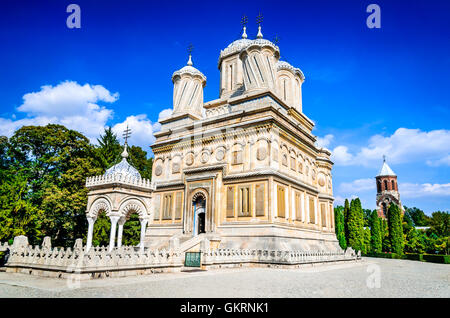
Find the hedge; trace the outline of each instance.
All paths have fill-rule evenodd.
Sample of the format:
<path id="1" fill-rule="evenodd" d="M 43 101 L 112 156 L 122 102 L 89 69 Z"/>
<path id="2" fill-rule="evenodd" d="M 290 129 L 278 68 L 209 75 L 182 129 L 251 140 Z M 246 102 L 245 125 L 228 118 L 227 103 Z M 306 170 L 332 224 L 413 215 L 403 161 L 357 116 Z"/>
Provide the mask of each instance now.
<path id="1" fill-rule="evenodd" d="M 406 259 L 410 260 L 430 262 L 435 263 L 450 264 L 450 255 L 444 255 L 422 254 L 409 254 L 409 253 L 402 255 L 398 255 L 394 253 L 371 253 L 369 254 L 363 254 L 363 256 L 372 257 L 386 258 L 395 259 Z"/>

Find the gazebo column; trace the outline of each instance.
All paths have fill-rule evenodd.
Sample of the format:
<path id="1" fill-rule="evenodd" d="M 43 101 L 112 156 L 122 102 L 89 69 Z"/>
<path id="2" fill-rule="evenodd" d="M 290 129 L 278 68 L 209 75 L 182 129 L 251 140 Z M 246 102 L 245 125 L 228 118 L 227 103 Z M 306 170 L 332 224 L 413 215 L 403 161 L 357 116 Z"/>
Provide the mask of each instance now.
<path id="1" fill-rule="evenodd" d="M 120 218 L 118 222 L 118 232 L 117 243 L 117 247 L 121 247 L 122 246 L 122 242 L 123 228 L 125 221 L 126 223 L 126 218 Z"/>
<path id="2" fill-rule="evenodd" d="M 109 247 L 108 251 L 112 251 L 112 250 L 115 246 L 115 241 L 116 229 L 117 223 L 119 219 L 119 216 L 110 216 L 111 225 L 110 236 L 110 240 Z"/>
<path id="3" fill-rule="evenodd" d="M 146 231 L 146 227 L 148 220 L 149 219 L 140 219 L 141 226 L 140 241 L 139 245 L 142 252 L 144 249 L 144 242 Z"/>
<path id="4" fill-rule="evenodd" d="M 92 244 L 93 230 L 94 224 L 97 218 L 88 216 L 87 218 L 88 224 L 88 230 L 86 248 L 86 253 L 91 248 Z"/>

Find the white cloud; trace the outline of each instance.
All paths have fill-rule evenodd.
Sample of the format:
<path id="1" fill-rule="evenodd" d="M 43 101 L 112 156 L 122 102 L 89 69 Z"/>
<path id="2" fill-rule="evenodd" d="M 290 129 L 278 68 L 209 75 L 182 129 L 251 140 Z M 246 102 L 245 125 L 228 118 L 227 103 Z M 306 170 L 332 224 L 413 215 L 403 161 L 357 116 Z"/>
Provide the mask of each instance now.
<path id="1" fill-rule="evenodd" d="M 113 116 L 113 111 L 99 104 L 99 102 L 113 103 L 118 99 L 119 95 L 118 93 L 111 94 L 107 89 L 100 85 L 94 85 L 86 84 L 82 86 L 76 82 L 70 81 L 66 81 L 54 86 L 48 85 L 42 86 L 40 91 L 36 92 L 28 93 L 23 96 L 23 104 L 17 108 L 18 111 L 26 113 L 26 117 L 22 119 L 14 120 L 4 118 L 0 118 L 0 135 L 5 135 L 9 137 L 18 129 L 24 125 L 45 125 L 49 123 L 65 125 L 67 128 L 79 131 L 86 135 L 92 142 L 96 142 L 96 138 L 102 133 L 106 123 Z"/>
<path id="2" fill-rule="evenodd" d="M 450 166 L 450 154 L 446 156 L 437 160 L 427 160 L 426 163 L 427 165 L 432 166 L 440 166 L 445 165 Z"/>
<path id="3" fill-rule="evenodd" d="M 450 196 L 450 183 L 444 184 L 436 184 L 426 183 L 422 184 L 414 183 L 399 183 L 399 190 L 401 197 L 408 198 L 428 197 L 445 196 Z"/>
<path id="4" fill-rule="evenodd" d="M 354 165 L 373 166 L 376 162 L 380 162 L 383 155 L 387 155 L 389 163 L 426 162 L 430 165 L 448 164 L 450 160 L 450 130 L 434 130 L 426 132 L 419 129 L 398 128 L 391 136 L 385 137 L 381 135 L 375 135 L 370 138 L 366 147 L 362 147 L 358 152 L 353 154 L 348 151 L 348 147 L 341 145 L 334 148 L 333 153 L 333 158 L 336 164 L 341 165 Z"/>
<path id="5" fill-rule="evenodd" d="M 149 120 L 145 114 L 140 114 L 135 116 L 128 116 L 125 121 L 121 123 L 115 124 L 112 129 L 120 139 L 123 143 L 122 135 L 127 126 L 131 129 L 131 137 L 127 140 L 130 145 L 140 146 L 144 151 L 150 152 L 150 146 L 155 140 L 153 133 L 157 130 L 159 123 L 153 123 Z"/>
<path id="6" fill-rule="evenodd" d="M 168 117 L 172 115 L 173 111 L 170 107 L 169 109 L 165 109 L 160 112 L 158 117 L 158 121 L 159 121 Z"/>
<path id="7" fill-rule="evenodd" d="M 344 146 L 341 145 L 334 148 L 331 158 L 334 163 L 338 165 L 346 165 L 351 162 L 352 162 L 353 156 L 353 155 L 348 152 L 348 147 Z"/>
<path id="8" fill-rule="evenodd" d="M 317 137 L 317 141 L 316 142 L 318 147 L 321 148 L 321 147 L 326 148 L 330 145 L 331 141 L 335 138 L 334 137 L 332 134 L 328 134 L 323 137 Z"/>
<path id="9" fill-rule="evenodd" d="M 339 191 L 345 193 L 357 193 L 365 191 L 374 190 L 376 189 L 375 179 L 373 178 L 365 178 L 363 179 L 358 179 L 351 182 L 344 182 L 339 185 Z"/>

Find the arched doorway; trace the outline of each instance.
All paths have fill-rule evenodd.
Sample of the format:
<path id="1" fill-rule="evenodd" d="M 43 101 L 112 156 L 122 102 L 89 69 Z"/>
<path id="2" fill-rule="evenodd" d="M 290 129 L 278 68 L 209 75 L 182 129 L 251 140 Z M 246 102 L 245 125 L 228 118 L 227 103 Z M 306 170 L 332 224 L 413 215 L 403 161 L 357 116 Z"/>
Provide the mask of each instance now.
<path id="1" fill-rule="evenodd" d="M 193 198 L 192 203 L 192 207 L 194 219 L 193 230 L 193 235 L 195 236 L 206 232 L 206 199 L 202 193 L 197 193 Z"/>

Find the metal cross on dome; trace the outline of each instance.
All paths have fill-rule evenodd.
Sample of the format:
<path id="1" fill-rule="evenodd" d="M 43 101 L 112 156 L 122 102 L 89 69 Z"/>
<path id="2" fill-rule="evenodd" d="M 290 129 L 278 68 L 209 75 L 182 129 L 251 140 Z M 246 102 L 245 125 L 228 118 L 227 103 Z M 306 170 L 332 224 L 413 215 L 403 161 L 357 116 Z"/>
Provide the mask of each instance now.
<path id="1" fill-rule="evenodd" d="M 131 129 L 128 128 L 128 124 L 127 123 L 127 128 L 124 130 L 123 135 L 123 136 L 125 140 L 125 144 L 127 144 L 127 139 L 130 137 L 131 133 Z"/>
<path id="2" fill-rule="evenodd" d="M 192 52 L 194 47 L 193 47 L 192 43 L 190 43 L 187 50 L 189 54 L 190 56 Z"/>
<path id="3" fill-rule="evenodd" d="M 248 17 L 246 15 L 243 15 L 242 19 L 241 17 L 241 24 L 244 28 L 245 27 L 248 21 Z"/>
<path id="4" fill-rule="evenodd" d="M 278 36 L 279 35 L 275 35 L 273 43 L 276 45 L 278 45 L 278 44 L 280 40 Z"/>
<path id="5" fill-rule="evenodd" d="M 259 26 L 262 22 L 263 20 L 263 16 L 260 12 L 259 14 L 256 18 L 256 22 Z"/>

